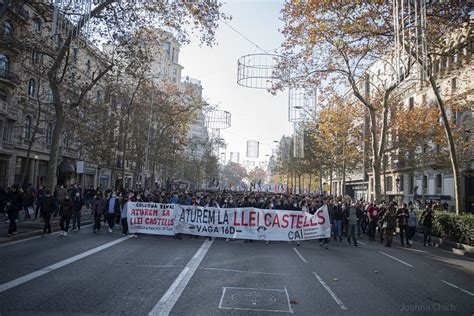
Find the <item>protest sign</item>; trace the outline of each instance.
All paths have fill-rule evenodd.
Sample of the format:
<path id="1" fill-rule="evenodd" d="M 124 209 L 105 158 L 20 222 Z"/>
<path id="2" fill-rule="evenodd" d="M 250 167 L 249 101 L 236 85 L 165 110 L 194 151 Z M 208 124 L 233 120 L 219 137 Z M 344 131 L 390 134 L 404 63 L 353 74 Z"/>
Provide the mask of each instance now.
<path id="1" fill-rule="evenodd" d="M 128 209 L 130 232 L 153 234 L 171 235 L 179 233 L 210 237 L 278 241 L 304 240 L 326 238 L 330 237 L 330 224 L 327 206 L 320 207 L 314 215 L 300 211 L 274 210 L 251 208 L 216 208 L 168 204 L 168 205 L 153 203 L 130 203 Z"/>

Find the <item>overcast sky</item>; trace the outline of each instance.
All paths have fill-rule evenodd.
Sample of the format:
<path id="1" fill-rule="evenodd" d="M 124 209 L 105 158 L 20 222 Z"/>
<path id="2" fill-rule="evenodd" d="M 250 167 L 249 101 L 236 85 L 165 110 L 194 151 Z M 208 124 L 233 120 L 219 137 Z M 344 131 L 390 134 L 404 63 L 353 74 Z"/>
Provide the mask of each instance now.
<path id="1" fill-rule="evenodd" d="M 180 55 L 180 63 L 184 68 L 182 74 L 183 79 L 187 76 L 200 80 L 202 84 L 204 97 L 212 104 L 220 104 L 220 109 L 230 111 L 232 115 L 232 127 L 221 132 L 228 146 L 226 150 L 228 160 L 230 152 L 240 152 L 240 162 L 247 160 L 265 161 L 269 159 L 264 155 L 271 154 L 271 148 L 278 147 L 272 140 L 279 140 L 282 135 L 291 135 L 293 126 L 288 122 L 288 95 L 286 91 L 273 96 L 264 90 L 252 89 L 239 86 L 236 82 L 237 74 L 237 59 L 243 55 L 262 52 L 260 50 L 222 23 L 216 34 L 217 46 L 210 48 L 204 46 L 200 47 L 197 41 L 182 47 Z M 279 47 L 283 39 L 279 31 L 283 24 L 279 19 L 283 1 L 275 0 L 232 0 L 223 5 L 223 12 L 230 14 L 232 18 L 229 24 L 265 50 L 271 51 Z M 261 142 L 259 159 L 246 159 L 246 144 L 247 140 L 257 140 Z"/>

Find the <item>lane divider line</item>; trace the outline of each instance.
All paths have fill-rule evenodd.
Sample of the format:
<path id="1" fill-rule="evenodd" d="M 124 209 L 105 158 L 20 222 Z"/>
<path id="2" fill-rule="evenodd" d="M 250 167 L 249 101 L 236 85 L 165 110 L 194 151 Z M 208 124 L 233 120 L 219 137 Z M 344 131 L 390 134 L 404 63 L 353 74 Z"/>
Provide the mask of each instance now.
<path id="1" fill-rule="evenodd" d="M 201 262 L 210 248 L 214 240 L 209 240 L 207 238 L 175 280 L 158 302 L 149 313 L 150 316 L 165 316 L 169 315 L 169 314 L 176 303 L 192 277 L 197 270 Z"/>
<path id="2" fill-rule="evenodd" d="M 17 286 L 27 282 L 44 275 L 48 273 L 61 268 L 67 265 L 84 258 L 101 251 L 111 247 L 117 244 L 129 239 L 127 236 L 97 247 L 82 253 L 61 261 L 54 264 L 18 278 L 6 283 L 0 285 L 0 293 L 1 293 Z"/>
<path id="3" fill-rule="evenodd" d="M 343 310 L 347 310 L 347 308 L 337 295 L 333 292 L 330 288 L 322 279 L 316 272 L 313 272 L 316 278 L 320 283 L 326 290 L 334 300 L 340 307 Z"/>
<path id="4" fill-rule="evenodd" d="M 293 247 L 293 249 L 303 262 L 307 264 L 308 262 L 297 249 Z"/>
<path id="5" fill-rule="evenodd" d="M 356 241 L 359 243 L 365 246 L 368 245 L 360 241 Z"/>
<path id="6" fill-rule="evenodd" d="M 471 296 L 474 296 L 474 293 L 472 293 L 466 290 L 455 285 L 444 280 L 440 280 L 444 283 L 465 293 Z"/>
<path id="7" fill-rule="evenodd" d="M 403 264 L 412 268 L 413 268 L 413 265 L 410 264 L 404 261 L 390 255 L 384 252 L 380 251 L 378 252 L 397 261 Z"/>

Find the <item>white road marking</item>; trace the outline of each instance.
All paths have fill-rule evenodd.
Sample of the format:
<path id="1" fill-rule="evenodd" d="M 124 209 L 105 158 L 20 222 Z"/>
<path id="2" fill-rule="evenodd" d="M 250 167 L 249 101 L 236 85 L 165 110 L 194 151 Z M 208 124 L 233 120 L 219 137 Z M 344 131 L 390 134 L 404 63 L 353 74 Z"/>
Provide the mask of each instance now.
<path id="1" fill-rule="evenodd" d="M 287 276 L 293 276 L 289 274 L 276 273 L 266 272 L 250 271 L 238 270 L 221 268 L 203 267 L 201 268 L 198 269 L 201 270 L 209 270 L 214 271 L 233 272 L 238 273 L 255 274 L 268 275 Z"/>
<path id="2" fill-rule="evenodd" d="M 368 245 L 360 241 L 356 241 L 359 243 L 365 246 Z"/>
<path id="3" fill-rule="evenodd" d="M 0 285 L 0 293 L 32 280 L 53 271 L 79 260 L 113 246 L 126 240 L 128 240 L 128 237 L 123 237 L 113 241 L 82 253 L 54 264 L 31 273 L 11 281 Z"/>
<path id="4" fill-rule="evenodd" d="M 474 293 L 472 293 L 466 290 L 455 285 L 444 280 L 440 280 L 444 283 L 461 291 L 471 296 L 474 296 Z"/>
<path id="5" fill-rule="evenodd" d="M 303 262 L 307 264 L 308 262 L 301 254 L 296 248 L 293 248 L 296 253 L 300 258 Z"/>
<path id="6" fill-rule="evenodd" d="M 220 309 L 233 310 L 238 310 L 255 311 L 275 313 L 289 313 L 293 314 L 294 313 L 291 306 L 291 302 L 290 301 L 288 292 L 286 286 L 283 290 L 279 289 L 257 288 L 230 287 L 223 287 L 223 291 L 221 297 L 218 308 Z M 275 310 L 256 308 L 252 308 L 230 307 L 225 307 L 223 306 L 223 302 L 227 289 L 246 290 L 263 291 L 267 290 L 268 291 L 274 291 L 282 293 L 284 292 L 286 296 L 288 305 L 288 310 Z M 252 305 L 256 305 L 256 301 L 252 301 Z"/>
<path id="7" fill-rule="evenodd" d="M 331 296 L 334 300 L 340 307 L 341 309 L 346 310 L 347 308 L 344 304 L 330 288 L 321 278 L 316 272 L 313 272 L 316 278 L 326 290 Z"/>
<path id="8" fill-rule="evenodd" d="M 27 238 L 14 241 L 10 242 L 6 242 L 2 244 L 0 244 L 0 248 L 3 247 L 13 245 L 24 242 L 40 238 L 42 238 L 41 234 L 37 236 L 35 236 Z M 54 235 L 59 234 L 60 231 L 55 232 L 48 235 Z M 82 226 L 82 228 L 88 227 L 94 225 L 92 224 L 87 224 L 89 225 Z M 38 231 L 40 231 L 39 229 Z"/>
<path id="9" fill-rule="evenodd" d="M 288 301 L 288 305 L 289 309 L 292 314 L 294 313 L 292 308 L 291 305 L 291 304 L 288 292 L 286 287 L 286 285 L 284 289 L 285 289 L 286 296 Z"/>
<path id="10" fill-rule="evenodd" d="M 412 268 L 414 267 L 410 264 L 406 262 L 392 256 L 384 252 L 380 251 L 378 252 L 380 253 L 397 261 L 403 264 Z"/>
<path id="11" fill-rule="evenodd" d="M 162 296 L 160 300 L 152 309 L 149 314 L 151 316 L 160 315 L 169 315 L 172 309 L 184 290 L 192 277 L 198 268 L 199 265 L 212 245 L 213 241 L 206 239 L 204 242 L 184 268 L 180 274 L 169 288 L 166 293 Z"/>

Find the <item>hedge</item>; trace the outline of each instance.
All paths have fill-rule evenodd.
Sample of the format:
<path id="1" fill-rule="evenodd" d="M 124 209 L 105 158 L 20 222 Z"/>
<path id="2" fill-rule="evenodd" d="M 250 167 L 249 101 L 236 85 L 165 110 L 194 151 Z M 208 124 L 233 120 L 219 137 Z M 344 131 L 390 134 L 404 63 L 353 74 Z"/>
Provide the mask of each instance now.
<path id="1" fill-rule="evenodd" d="M 470 245 L 474 245 L 474 224 L 474 214 L 465 214 L 457 215 L 454 213 L 443 211 L 435 211 L 434 213 L 432 235 L 438 237 L 455 242 Z M 417 215 L 421 226 L 421 218 L 422 210 L 416 210 Z"/>

